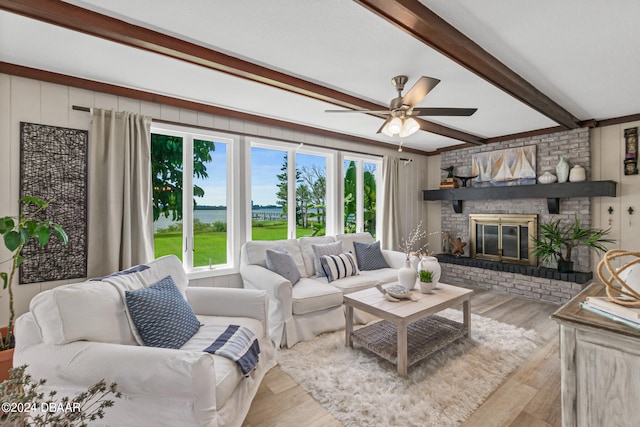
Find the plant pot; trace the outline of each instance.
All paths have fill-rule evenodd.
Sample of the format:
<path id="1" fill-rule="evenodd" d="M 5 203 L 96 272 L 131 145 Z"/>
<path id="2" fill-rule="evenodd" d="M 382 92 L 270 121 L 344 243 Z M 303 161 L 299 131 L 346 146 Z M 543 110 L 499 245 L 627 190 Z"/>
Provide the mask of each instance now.
<path id="1" fill-rule="evenodd" d="M 14 348 L 6 350 L 0 351 L 0 382 L 7 380 L 11 377 L 9 371 L 13 366 L 13 360 Z"/>
<path id="2" fill-rule="evenodd" d="M 421 270 L 428 270 L 432 272 L 432 276 L 433 288 L 436 289 L 440 279 L 441 275 L 441 267 L 436 257 L 431 256 L 427 256 L 422 258 L 419 268 Z"/>
<path id="3" fill-rule="evenodd" d="M 561 273 L 569 273 L 573 272 L 573 262 L 571 261 L 565 261 L 559 260 L 558 263 L 558 271 Z"/>
<path id="4" fill-rule="evenodd" d="M 433 293 L 433 282 L 424 282 L 420 281 L 420 288 L 421 292 L 425 294 L 429 294 Z"/>
<path id="5" fill-rule="evenodd" d="M 9 379 L 10 376 L 9 371 L 13 366 L 13 359 L 14 349 L 12 348 L 6 350 L 0 351 L 0 382 Z M 7 332 L 7 327 L 0 328 L 0 333 L 3 338 Z"/>

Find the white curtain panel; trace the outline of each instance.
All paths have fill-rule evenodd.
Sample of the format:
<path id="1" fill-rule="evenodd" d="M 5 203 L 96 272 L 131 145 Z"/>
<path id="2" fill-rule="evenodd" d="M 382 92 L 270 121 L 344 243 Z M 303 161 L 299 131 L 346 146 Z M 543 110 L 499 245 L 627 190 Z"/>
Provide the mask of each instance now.
<path id="1" fill-rule="evenodd" d="M 88 271 L 89 277 L 101 276 L 152 260 L 154 256 L 153 245 L 153 221 L 151 175 L 151 137 L 150 132 L 151 118 L 128 112 L 117 112 L 112 110 L 94 109 L 89 148 L 89 202 Z"/>
<path id="2" fill-rule="evenodd" d="M 399 160 L 397 157 L 388 155 L 383 158 L 382 172 L 383 184 L 383 196 L 382 203 L 378 206 L 382 206 L 382 234 L 380 237 L 382 247 L 391 250 L 397 250 L 399 243 L 399 227 L 398 222 L 400 209 L 399 200 Z"/>

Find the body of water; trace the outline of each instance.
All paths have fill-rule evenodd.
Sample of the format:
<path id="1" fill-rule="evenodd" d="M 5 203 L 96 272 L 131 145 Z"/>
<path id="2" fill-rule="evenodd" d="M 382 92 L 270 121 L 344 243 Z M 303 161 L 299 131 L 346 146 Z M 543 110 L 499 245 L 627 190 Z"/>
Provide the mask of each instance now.
<path id="1" fill-rule="evenodd" d="M 194 218 L 199 220 L 203 223 L 214 223 L 218 221 L 226 223 L 227 221 L 227 210 L 194 210 Z M 259 221 L 275 221 L 285 218 L 281 208 L 273 208 L 269 209 L 260 209 L 252 210 L 252 219 Z M 168 218 L 161 216 L 158 220 L 154 222 L 154 231 L 161 229 L 165 229 L 176 222 Z"/>

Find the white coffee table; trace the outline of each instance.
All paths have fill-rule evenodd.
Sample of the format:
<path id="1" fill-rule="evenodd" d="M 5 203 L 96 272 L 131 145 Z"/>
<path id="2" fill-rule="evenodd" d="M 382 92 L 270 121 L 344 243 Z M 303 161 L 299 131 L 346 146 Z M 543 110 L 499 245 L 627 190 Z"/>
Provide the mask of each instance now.
<path id="1" fill-rule="evenodd" d="M 389 302 L 377 289 L 373 288 L 344 295 L 346 319 L 345 346 L 353 347 L 353 342 L 362 346 L 397 365 L 398 374 L 402 377 L 407 378 L 408 367 L 461 337 L 470 336 L 471 331 L 470 318 L 470 300 L 473 290 L 440 283 L 432 294 L 423 294 L 417 289 L 412 290 L 415 301 L 405 299 L 398 302 Z M 354 307 L 384 319 L 355 331 L 353 329 L 353 311 Z M 434 314 L 461 303 L 463 304 L 463 323 L 455 322 Z"/>

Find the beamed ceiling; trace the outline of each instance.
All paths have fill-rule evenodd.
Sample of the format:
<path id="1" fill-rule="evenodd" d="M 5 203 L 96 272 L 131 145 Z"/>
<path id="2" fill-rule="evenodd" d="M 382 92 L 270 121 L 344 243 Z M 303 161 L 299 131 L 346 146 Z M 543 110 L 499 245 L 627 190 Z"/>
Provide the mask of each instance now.
<path id="1" fill-rule="evenodd" d="M 419 121 L 421 130 L 401 141 L 405 148 L 431 153 L 469 145 L 480 145 L 516 136 L 640 119 L 640 85 L 636 83 L 640 62 L 640 26 L 635 22 L 640 14 L 640 2 L 633 0 L 541 0 L 533 2 L 515 2 L 507 0 L 322 0 L 210 0 L 118 0 L 102 1 L 0 0 L 0 71 L 150 100 L 219 114 L 360 141 L 398 146 L 401 140 L 377 132 L 386 117 L 376 113 L 329 114 L 324 110 L 337 108 L 385 110 L 396 93 L 390 79 L 398 74 L 410 77 L 404 93 L 423 75 L 442 80 L 417 107 L 473 107 L 479 110 L 471 117 L 422 117 Z"/>

